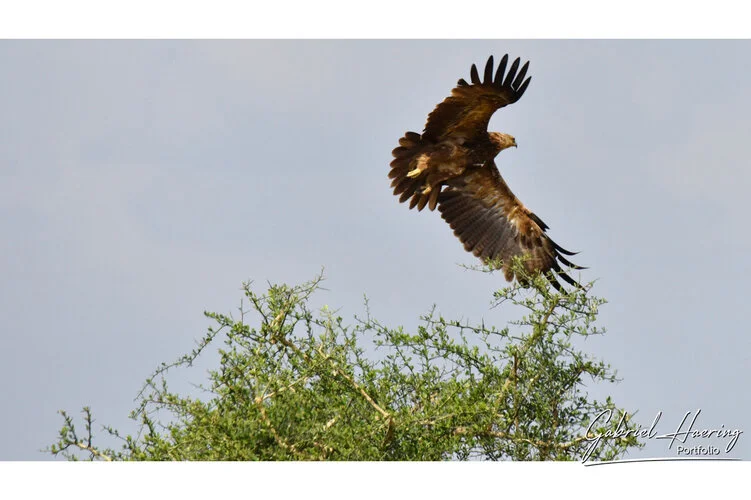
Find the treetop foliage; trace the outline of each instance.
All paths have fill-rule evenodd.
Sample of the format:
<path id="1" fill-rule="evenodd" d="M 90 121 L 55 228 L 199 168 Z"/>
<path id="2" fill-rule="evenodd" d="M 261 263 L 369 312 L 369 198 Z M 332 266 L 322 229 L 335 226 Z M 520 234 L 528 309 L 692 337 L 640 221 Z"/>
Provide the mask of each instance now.
<path id="1" fill-rule="evenodd" d="M 591 434 L 616 430 L 618 417 L 602 423 L 596 417 L 607 409 L 623 415 L 611 400 L 590 400 L 584 382 L 617 381 L 611 367 L 575 349 L 573 339 L 605 333 L 594 323 L 603 300 L 589 294 L 591 286 L 561 294 L 552 290 L 543 276 L 529 276 L 526 288 L 516 283 L 495 292 L 492 306 L 521 314 L 502 328 L 444 318 L 435 307 L 422 316 L 416 332 L 386 325 L 372 317 L 366 299 L 364 314 L 347 323 L 327 306 L 315 312 L 309 308 L 309 299 L 320 288 L 322 275 L 299 285 L 271 285 L 261 294 L 249 282 L 244 285 L 245 300 L 237 316 L 205 312 L 215 322 L 192 352 L 157 369 L 145 383 L 131 417 L 139 423 L 139 434 L 124 436 L 109 426 L 103 433 L 121 444 L 119 449 L 98 447 L 93 441 L 92 413 L 84 407 L 84 437 L 79 437 L 73 417 L 64 411 L 59 438 L 47 451 L 70 459 L 143 460 L 580 460 L 590 448 Z M 209 371 L 204 398 L 190 397 L 170 391 L 167 376 L 175 367 L 188 367 L 210 347 L 221 343 L 219 366 Z M 620 457 L 638 442 L 632 437 L 605 441 L 589 451 L 591 460 L 606 460 Z"/>

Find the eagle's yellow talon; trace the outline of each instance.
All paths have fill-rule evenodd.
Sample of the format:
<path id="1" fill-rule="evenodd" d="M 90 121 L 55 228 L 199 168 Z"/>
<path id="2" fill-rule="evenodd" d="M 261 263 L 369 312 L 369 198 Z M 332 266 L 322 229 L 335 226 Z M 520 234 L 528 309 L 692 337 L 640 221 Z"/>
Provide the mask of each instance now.
<path id="1" fill-rule="evenodd" d="M 418 177 L 422 172 L 423 171 L 418 168 L 416 168 L 407 173 L 407 177 L 412 178 Z"/>

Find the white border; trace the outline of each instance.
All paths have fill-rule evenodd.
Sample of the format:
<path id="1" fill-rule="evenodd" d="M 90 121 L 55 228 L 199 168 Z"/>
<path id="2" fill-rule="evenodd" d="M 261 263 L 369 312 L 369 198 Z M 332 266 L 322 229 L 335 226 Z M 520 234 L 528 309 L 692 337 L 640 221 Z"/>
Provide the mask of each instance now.
<path id="1" fill-rule="evenodd" d="M 738 491 L 747 491 L 747 478 L 751 469 L 751 462 L 634 463 L 587 468 L 580 463 L 514 463 L 510 462 L 430 463 L 383 462 L 377 463 L 220 463 L 58 463 L 0 462 L 0 475 L 4 480 L 0 488 L 4 498 L 158 498 L 265 498 L 324 498 L 328 499 L 395 498 L 580 498 L 594 497 L 631 499 L 641 491 L 649 498 L 697 498 L 704 494 L 709 498 L 736 498 Z"/>
<path id="2" fill-rule="evenodd" d="M 741 2 L 718 0 L 712 2 L 640 0 L 605 2 L 601 0 L 536 0 L 494 1 L 467 0 L 444 2 L 439 0 L 359 2 L 347 0 L 280 0 L 263 2 L 232 0 L 197 1 L 193 0 L 26 0 L 22 2 L 3 2 L 0 20 L 0 36 L 8 38 L 342 38 L 702 38 L 741 38 L 751 36 L 751 24 Z"/>

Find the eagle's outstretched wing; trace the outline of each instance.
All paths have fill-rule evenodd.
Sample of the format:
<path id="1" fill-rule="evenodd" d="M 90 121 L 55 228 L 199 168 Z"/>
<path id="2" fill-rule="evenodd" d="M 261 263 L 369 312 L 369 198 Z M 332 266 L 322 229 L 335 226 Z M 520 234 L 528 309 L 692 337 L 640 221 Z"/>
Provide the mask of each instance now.
<path id="1" fill-rule="evenodd" d="M 442 217 L 451 227 L 466 249 L 484 261 L 497 260 L 502 262 L 506 279 L 510 281 L 514 277 L 510 265 L 514 257 L 526 256 L 525 267 L 530 274 L 539 271 L 545 275 L 554 287 L 560 291 L 562 287 L 555 278 L 555 274 L 571 285 L 580 286 L 562 270 L 561 264 L 576 269 L 584 269 L 569 262 L 562 254 L 575 255 L 553 242 L 544 231 L 548 228 L 543 221 L 523 205 L 510 190 L 493 162 L 482 168 L 471 169 L 459 178 L 452 180 L 438 198 L 438 207 Z"/>
<path id="2" fill-rule="evenodd" d="M 429 114 L 423 135 L 423 138 L 436 142 L 452 137 L 461 137 L 470 142 L 486 133 L 490 118 L 496 110 L 520 99 L 531 81 L 531 77 L 524 79 L 530 62 L 525 63 L 519 72 L 520 58 L 514 61 L 505 76 L 509 55 L 504 55 L 497 69 L 493 75 L 493 56 L 489 57 L 485 68 L 483 81 L 480 80 L 477 68 L 473 63 L 471 70 L 471 85 L 461 78 L 448 97 Z"/>

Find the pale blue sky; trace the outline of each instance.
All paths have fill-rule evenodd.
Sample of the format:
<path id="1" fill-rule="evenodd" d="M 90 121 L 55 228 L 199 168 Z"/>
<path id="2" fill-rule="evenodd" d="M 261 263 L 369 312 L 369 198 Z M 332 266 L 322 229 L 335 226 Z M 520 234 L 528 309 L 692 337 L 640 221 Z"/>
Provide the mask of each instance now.
<path id="1" fill-rule="evenodd" d="M 502 153 L 498 163 L 504 177 L 520 199 L 548 223 L 554 241 L 580 253 L 575 262 L 590 267 L 581 278 L 599 280 L 593 292 L 609 300 L 600 317 L 609 334 L 585 342 L 584 350 L 611 363 L 624 381 L 590 389 L 599 397 L 610 394 L 647 426 L 661 409 L 665 432 L 672 432 L 686 412 L 703 409 L 696 428 L 740 428 L 745 431 L 731 456 L 751 458 L 751 407 L 747 390 L 750 345 L 745 310 L 751 273 L 748 221 L 751 175 L 747 158 L 751 110 L 750 42 L 632 41 L 484 41 L 462 41 L 0 42 L 0 231 L 0 317 L 2 321 L 0 459 L 48 459 L 39 450 L 52 442 L 62 422 L 55 411 L 91 405 L 98 422 L 129 430 L 127 416 L 142 382 L 158 364 L 190 350 L 209 324 L 201 311 L 229 312 L 239 304 L 243 280 L 301 283 L 326 266 L 326 289 L 316 300 L 341 308 L 344 318 L 362 312 L 362 293 L 368 294 L 373 314 L 390 325 L 410 325 L 435 302 L 444 315 L 504 325 L 504 315 L 488 305 L 502 278 L 466 271 L 457 264 L 475 264 L 438 214 L 410 211 L 392 195 L 387 177 L 391 149 L 406 130 L 421 131 L 427 115 L 473 64 L 508 53 L 530 60 L 532 82 L 523 99 L 493 116 L 490 128 L 515 135 L 520 148 Z M 637 456 L 672 456 L 665 442 L 655 442 Z M 188 372 L 199 383 L 201 372 Z"/>

